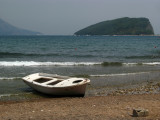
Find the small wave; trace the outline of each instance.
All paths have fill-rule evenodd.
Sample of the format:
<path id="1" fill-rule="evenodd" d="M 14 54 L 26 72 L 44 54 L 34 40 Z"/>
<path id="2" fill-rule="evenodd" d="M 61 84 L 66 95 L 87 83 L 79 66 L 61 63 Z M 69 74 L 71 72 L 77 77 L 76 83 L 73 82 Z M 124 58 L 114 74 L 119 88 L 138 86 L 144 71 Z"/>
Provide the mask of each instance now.
<path id="1" fill-rule="evenodd" d="M 0 56 L 5 56 L 10 55 L 14 56 L 15 55 L 24 55 L 21 53 L 16 53 L 4 52 L 0 52 Z"/>
<path id="2" fill-rule="evenodd" d="M 124 64 L 120 62 L 104 62 L 100 64 L 103 66 L 122 66 Z"/>
<path id="3" fill-rule="evenodd" d="M 136 73 L 127 73 L 113 74 L 108 74 L 94 75 L 89 75 L 92 77 L 107 77 L 120 76 L 133 75 L 140 74 L 151 73 L 149 72 L 138 72 Z"/>
<path id="4" fill-rule="evenodd" d="M 78 55 L 74 54 L 76 55 L 72 54 L 58 53 L 45 53 L 47 54 L 43 53 L 45 54 L 40 53 L 42 54 L 30 53 L 16 53 L 12 52 L 14 53 L 10 52 L 0 52 L 0 57 L 3 58 L 11 58 L 16 57 L 14 58 L 21 57 L 40 57 L 45 56 L 43 57 L 48 56 L 46 57 L 53 56 L 51 57 L 56 56 L 56 57 L 59 56 L 73 57 L 80 58 L 92 58 L 97 56 L 93 55 L 88 55 L 90 54 L 86 55 L 88 54 L 85 55 L 81 54 L 83 55 Z"/>
<path id="5" fill-rule="evenodd" d="M 59 56 L 61 55 L 57 53 L 53 53 L 43 54 L 29 53 L 21 53 L 7 52 L 0 52 L 0 56 L 1 58 L 4 57 L 22 57 L 26 56 L 30 57 L 35 56 L 35 57 L 42 56 Z M 60 54 L 62 55 L 63 55 L 65 54 Z"/>
<path id="6" fill-rule="evenodd" d="M 105 67 L 112 66 L 129 66 L 144 65 L 160 65 L 160 62 L 143 63 L 129 63 L 113 62 L 44 62 L 28 61 L 0 61 L 0 66 L 6 66 L 10 67 L 13 66 L 87 66 L 100 65 Z"/>
<path id="7" fill-rule="evenodd" d="M 143 63 L 143 65 L 160 65 L 160 62 L 153 62 L 151 63 Z"/>
<path id="8" fill-rule="evenodd" d="M 12 94 L 2 94 L 1 93 L 0 98 L 7 97 L 16 96 L 23 95 L 25 94 L 23 93 L 14 94 L 16 93 Z M 27 94 L 31 94 L 31 92 L 27 93 L 24 93 Z"/>
<path id="9" fill-rule="evenodd" d="M 124 57 L 127 59 L 151 59 L 160 58 L 160 56 L 158 55 L 148 55 L 144 56 L 132 56 Z"/>
<path id="10" fill-rule="evenodd" d="M 69 57 L 82 58 L 93 58 L 97 56 L 93 55 L 68 55 Z"/>
<path id="11" fill-rule="evenodd" d="M 0 80 L 14 80 L 21 79 L 21 77 L 0 77 Z"/>
<path id="12" fill-rule="evenodd" d="M 150 62 L 148 63 L 124 63 L 122 64 L 128 66 L 137 65 L 160 65 L 160 62 Z"/>
<path id="13" fill-rule="evenodd" d="M 14 94 L 4 94 L 2 95 L 0 95 L 0 98 L 4 97 L 8 97 Z M 15 95 L 19 95 L 17 94 L 15 94 Z"/>
<path id="14" fill-rule="evenodd" d="M 0 66 L 74 66 L 85 65 L 83 66 L 94 65 L 100 64 L 102 63 L 96 62 L 42 62 L 28 61 L 14 61 L 10 62 L 6 61 L 1 61 L 0 64 Z"/>

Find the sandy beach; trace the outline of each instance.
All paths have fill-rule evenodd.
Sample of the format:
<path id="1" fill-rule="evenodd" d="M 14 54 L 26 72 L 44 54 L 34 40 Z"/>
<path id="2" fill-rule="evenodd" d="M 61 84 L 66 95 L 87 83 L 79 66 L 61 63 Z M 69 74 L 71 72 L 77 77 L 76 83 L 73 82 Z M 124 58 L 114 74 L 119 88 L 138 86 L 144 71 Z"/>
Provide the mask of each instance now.
<path id="1" fill-rule="evenodd" d="M 160 94 L 158 93 L 159 94 L 127 95 L 119 95 L 113 96 L 115 95 L 103 96 L 91 97 L 77 98 L 71 97 L 73 98 L 49 98 L 38 100 L 29 101 L 17 102 L 1 102 L 0 105 L 0 119 L 3 120 L 94 120 L 92 119 L 101 120 L 107 119 L 110 120 L 116 120 L 114 119 L 123 120 L 129 119 L 148 120 L 160 120 Z M 141 108 L 148 109 L 149 111 L 149 116 L 145 117 L 132 117 L 132 112 L 134 108 Z"/>

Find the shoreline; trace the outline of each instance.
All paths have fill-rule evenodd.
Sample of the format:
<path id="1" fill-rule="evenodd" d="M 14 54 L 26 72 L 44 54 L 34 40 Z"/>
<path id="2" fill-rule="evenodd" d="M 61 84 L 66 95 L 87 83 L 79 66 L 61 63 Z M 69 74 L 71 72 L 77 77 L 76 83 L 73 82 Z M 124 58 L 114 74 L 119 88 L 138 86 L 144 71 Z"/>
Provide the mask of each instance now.
<path id="1" fill-rule="evenodd" d="M 122 75 L 110 76 L 94 77 L 90 77 L 88 78 L 92 80 L 91 81 L 90 85 L 87 86 L 86 91 L 85 97 L 103 96 L 116 95 L 126 95 L 143 94 L 147 93 L 148 94 L 160 93 L 160 86 L 159 71 L 157 72 L 139 74 L 135 75 L 136 74 Z M 27 101 L 38 100 L 46 98 L 53 98 L 56 96 L 48 96 L 44 94 L 38 92 L 34 90 L 28 86 L 20 79 L 17 79 L 13 80 L 2 80 L 0 81 L 1 89 L 0 88 L 2 94 L 0 96 L 0 102 L 3 101 Z M 6 85 L 7 87 L 7 88 L 5 87 Z M 6 88 L 6 92 L 5 90 Z"/>
<path id="2" fill-rule="evenodd" d="M 141 34 L 143 35 L 66 35 L 69 36 L 114 36 L 112 37 L 117 36 L 154 36 L 157 37 L 155 36 L 159 37 L 160 35 L 159 34 L 151 35 L 145 35 Z"/>

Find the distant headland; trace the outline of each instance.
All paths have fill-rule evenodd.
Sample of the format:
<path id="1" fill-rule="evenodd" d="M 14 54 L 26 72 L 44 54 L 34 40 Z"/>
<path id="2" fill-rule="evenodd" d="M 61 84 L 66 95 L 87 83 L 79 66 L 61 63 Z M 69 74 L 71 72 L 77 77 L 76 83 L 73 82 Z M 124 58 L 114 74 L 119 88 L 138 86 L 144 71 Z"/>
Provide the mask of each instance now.
<path id="1" fill-rule="evenodd" d="M 112 20 L 104 21 L 87 27 L 83 29 L 76 32 L 75 35 L 154 35 L 154 31 L 152 26 L 148 18 L 136 18 L 122 17 L 124 18 L 120 18 Z"/>
<path id="2" fill-rule="evenodd" d="M 19 28 L 16 27 L 8 23 L 1 19 L 0 20 L 0 36 L 11 35 L 41 35 L 41 33 L 32 31 Z"/>

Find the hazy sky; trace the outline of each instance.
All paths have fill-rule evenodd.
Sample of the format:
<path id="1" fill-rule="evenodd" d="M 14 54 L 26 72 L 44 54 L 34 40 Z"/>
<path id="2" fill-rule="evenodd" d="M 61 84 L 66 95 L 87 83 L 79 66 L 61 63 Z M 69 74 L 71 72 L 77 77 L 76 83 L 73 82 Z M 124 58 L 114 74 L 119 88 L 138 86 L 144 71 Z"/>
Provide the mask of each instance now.
<path id="1" fill-rule="evenodd" d="M 101 21 L 109 20 L 122 17 L 145 17 L 149 18 L 152 25 L 156 34 L 160 34 L 160 0 L 0 0 L 0 18 L 10 23 L 15 26 L 31 30 L 40 32 L 45 34 L 54 35 L 71 35 L 78 30 Z"/>

